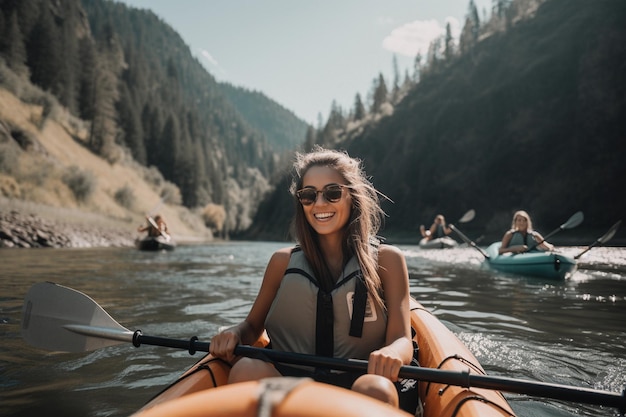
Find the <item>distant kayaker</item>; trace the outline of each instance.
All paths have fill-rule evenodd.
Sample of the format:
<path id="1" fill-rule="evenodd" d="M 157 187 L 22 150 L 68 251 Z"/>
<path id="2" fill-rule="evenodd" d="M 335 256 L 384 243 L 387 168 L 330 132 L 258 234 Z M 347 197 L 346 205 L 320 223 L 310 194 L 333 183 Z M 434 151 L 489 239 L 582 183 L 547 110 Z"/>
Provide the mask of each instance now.
<path id="1" fill-rule="evenodd" d="M 150 216 L 146 216 L 147 222 L 145 226 L 139 226 L 137 230 L 139 232 L 147 232 L 149 237 L 157 237 L 162 235 L 167 238 L 169 238 L 168 230 L 167 225 L 164 219 L 161 215 L 157 215 L 153 218 Z"/>
<path id="2" fill-rule="evenodd" d="M 511 228 L 504 234 L 499 252 L 501 254 L 509 252 L 514 253 L 522 253 L 528 251 L 529 248 L 550 251 L 554 250 L 554 246 L 543 239 L 542 235 L 533 229 L 532 221 L 528 213 L 522 209 L 514 213 Z"/>
<path id="3" fill-rule="evenodd" d="M 431 240 L 443 237 L 448 235 L 453 231 L 446 223 L 445 218 L 442 214 L 438 214 L 435 218 L 433 223 L 427 231 L 424 226 L 425 225 L 420 225 L 420 231 L 423 238 L 427 238 L 427 240 Z"/>
<path id="4" fill-rule="evenodd" d="M 309 153 L 296 155 L 293 178 L 290 189 L 297 206 L 291 229 L 298 245 L 277 250 L 269 260 L 258 295 L 245 321 L 214 336 L 210 344 L 210 353 L 234 364 L 229 374 L 229 383 L 279 376 L 311 377 L 315 380 L 355 390 L 414 413 L 418 396 L 415 381 L 397 379 L 400 367 L 411 363 L 414 353 L 410 325 L 408 272 L 404 256 L 398 248 L 380 242 L 376 237 L 384 214 L 380 205 L 378 192 L 368 180 L 359 160 L 351 158 L 347 153 L 318 147 Z M 274 363 L 246 357 L 235 358 L 234 349 L 239 344 L 250 345 L 257 341 L 266 329 L 273 349 L 321 356 L 368 360 L 368 373 L 361 376 L 324 369 Z"/>

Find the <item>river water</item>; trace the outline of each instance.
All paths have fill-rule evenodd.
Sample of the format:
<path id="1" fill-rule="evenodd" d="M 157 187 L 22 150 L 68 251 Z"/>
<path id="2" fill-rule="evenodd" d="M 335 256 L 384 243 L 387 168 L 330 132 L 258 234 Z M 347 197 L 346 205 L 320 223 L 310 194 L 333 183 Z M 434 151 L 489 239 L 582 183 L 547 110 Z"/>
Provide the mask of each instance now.
<path id="1" fill-rule="evenodd" d="M 32 284 L 50 280 L 86 293 L 122 325 L 131 330 L 140 329 L 147 335 L 186 339 L 194 335 L 207 342 L 220 326 L 233 324 L 245 317 L 258 290 L 265 266 L 272 252 L 287 244 L 272 242 L 221 242 L 194 246 L 179 246 L 174 252 L 150 253 L 127 248 L 84 249 L 13 249 L 0 251 L 0 415 L 13 416 L 53 415 L 74 416 L 128 416 L 200 358 L 201 353 L 191 356 L 187 351 L 153 346 L 136 347 L 123 343 L 86 353 L 54 353 L 28 346 L 20 335 L 21 311 L 25 295 Z M 558 282 L 508 275 L 488 270 L 482 264 L 482 255 L 473 248 L 464 247 L 441 250 L 423 250 L 411 245 L 399 245 L 406 255 L 412 295 L 433 312 L 469 347 L 489 374 L 515 378 L 621 392 L 626 386 L 626 248 L 598 247 L 582 256 L 579 270 L 567 280 Z M 609 416 L 618 415 L 615 409 L 506 393 L 513 410 L 521 417 Z M 564 247 L 558 249 L 570 256 L 579 253 L 583 247 Z"/>

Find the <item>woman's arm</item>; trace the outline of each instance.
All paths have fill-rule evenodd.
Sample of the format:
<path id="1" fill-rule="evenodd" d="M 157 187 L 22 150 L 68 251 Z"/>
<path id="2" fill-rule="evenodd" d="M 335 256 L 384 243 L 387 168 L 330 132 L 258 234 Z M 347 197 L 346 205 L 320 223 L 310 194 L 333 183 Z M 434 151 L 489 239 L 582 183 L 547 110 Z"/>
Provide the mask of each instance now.
<path id="1" fill-rule="evenodd" d="M 252 307 L 245 320 L 240 323 L 221 332 L 213 337 L 210 344 L 210 353 L 217 357 L 223 358 L 228 361 L 232 361 L 235 357 L 234 352 L 235 347 L 239 344 L 252 345 L 263 334 L 265 320 L 281 282 L 289 262 L 292 248 L 284 248 L 275 252 L 268 263 L 259 292 L 254 302 Z"/>
<path id="2" fill-rule="evenodd" d="M 400 366 L 409 364 L 413 355 L 413 347 L 411 338 L 409 289 L 408 272 L 404 256 L 398 248 L 387 245 L 381 245 L 379 252 L 379 272 L 382 282 L 388 318 L 386 334 L 386 346 L 374 351 L 370 355 L 368 363 L 368 373 L 382 375 L 393 381 L 397 380 Z"/>
<path id="3" fill-rule="evenodd" d="M 544 239 L 541 234 L 535 231 L 534 230 L 533 235 L 534 240 L 538 243 L 537 248 L 547 251 L 552 251 L 554 250 L 554 246 L 548 242 L 543 240 Z"/>
<path id="4" fill-rule="evenodd" d="M 433 223 L 428 231 L 428 235 L 429 239 L 432 239 L 435 235 L 436 237 L 437 228 L 437 224 L 435 223 Z"/>

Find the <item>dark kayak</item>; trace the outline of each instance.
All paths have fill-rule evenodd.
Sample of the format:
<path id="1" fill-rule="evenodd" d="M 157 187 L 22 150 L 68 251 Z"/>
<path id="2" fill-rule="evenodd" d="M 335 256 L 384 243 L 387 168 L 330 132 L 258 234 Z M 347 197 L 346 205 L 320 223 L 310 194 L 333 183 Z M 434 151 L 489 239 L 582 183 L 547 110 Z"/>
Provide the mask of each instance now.
<path id="1" fill-rule="evenodd" d="M 171 238 L 167 239 L 161 236 L 155 237 L 148 236 L 142 239 L 138 239 L 136 242 L 136 245 L 139 250 L 150 251 L 171 250 L 175 250 L 176 244 Z"/>

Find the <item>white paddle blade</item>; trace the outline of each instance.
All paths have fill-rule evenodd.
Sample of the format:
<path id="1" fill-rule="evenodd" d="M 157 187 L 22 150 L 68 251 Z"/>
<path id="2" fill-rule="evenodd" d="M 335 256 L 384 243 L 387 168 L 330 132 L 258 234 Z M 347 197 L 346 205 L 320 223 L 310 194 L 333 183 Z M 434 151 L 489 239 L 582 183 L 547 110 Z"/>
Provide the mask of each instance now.
<path id="1" fill-rule="evenodd" d="M 36 347 L 54 351 L 73 352 L 81 352 L 94 350 L 132 340 L 133 333 L 118 323 L 90 297 L 76 290 L 49 282 L 34 284 L 26 295 L 22 312 L 22 321 L 21 325 L 22 335 L 26 342 Z"/>
<path id="2" fill-rule="evenodd" d="M 621 220 L 620 220 L 614 224 L 607 232 L 607 233 L 598 239 L 599 244 L 603 244 L 610 240 L 615 234 L 617 230 L 620 226 L 621 224 Z"/>
<path id="3" fill-rule="evenodd" d="M 473 209 L 471 209 L 468 211 L 459 219 L 458 223 L 465 223 L 469 222 L 473 220 L 475 216 L 475 210 Z"/>
<path id="4" fill-rule="evenodd" d="M 579 211 L 580 212 L 577 212 L 568 219 L 567 222 L 562 225 L 561 224 L 561 229 L 568 229 L 576 227 L 582 223 L 584 219 L 584 215 L 583 212 Z"/>

